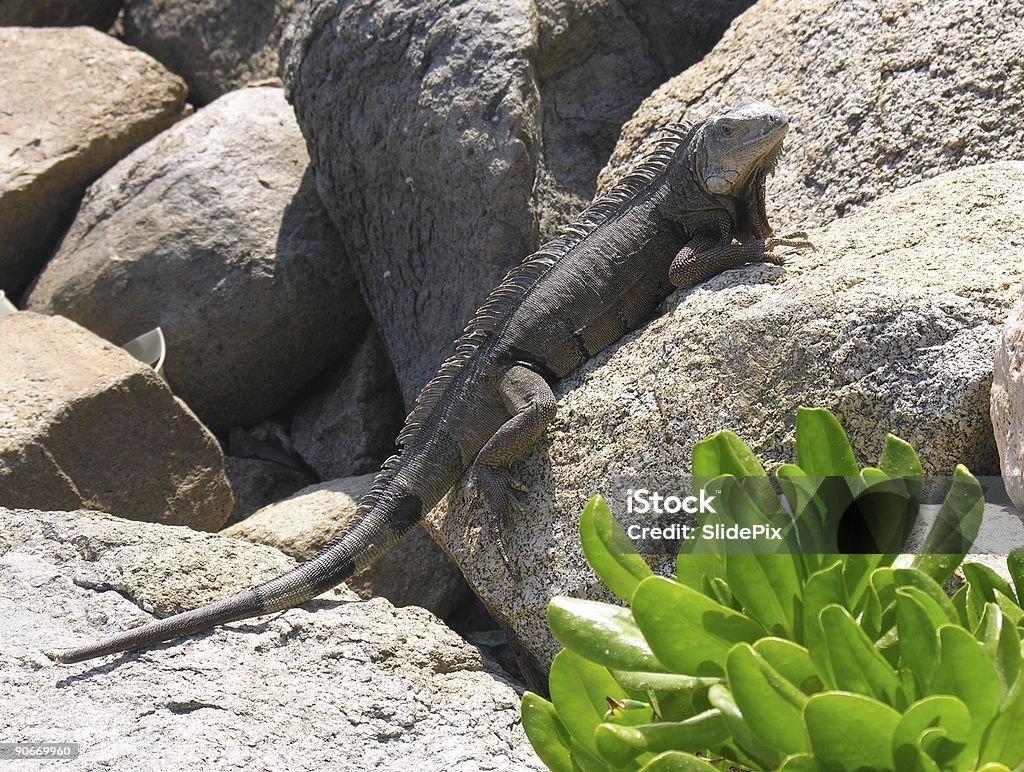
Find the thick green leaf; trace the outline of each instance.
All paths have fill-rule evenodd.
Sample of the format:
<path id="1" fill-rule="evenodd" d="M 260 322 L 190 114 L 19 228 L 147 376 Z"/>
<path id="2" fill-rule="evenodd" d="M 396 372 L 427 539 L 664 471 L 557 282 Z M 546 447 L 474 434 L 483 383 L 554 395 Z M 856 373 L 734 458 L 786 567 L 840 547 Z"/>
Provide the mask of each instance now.
<path id="1" fill-rule="evenodd" d="M 970 612 L 967 605 L 967 597 L 968 587 L 965 583 L 951 596 L 951 602 L 957 613 L 957 623 L 969 629 L 976 627 L 977 621 L 972 625 L 970 621 Z"/>
<path id="2" fill-rule="evenodd" d="M 729 733 L 720 712 L 716 709 L 711 709 L 680 722 L 661 722 L 632 726 L 616 726 L 608 723 L 600 725 L 596 730 L 595 739 L 598 749 L 612 761 L 621 764 L 620 759 L 626 755 L 620 752 L 620 745 L 624 744 L 635 751 L 658 753 L 670 750 L 679 750 L 691 752 L 702 752 L 728 739 Z"/>
<path id="3" fill-rule="evenodd" d="M 1021 638 L 1015 621 L 1006 617 L 999 602 L 986 604 L 982 618 L 975 634 L 976 639 L 984 646 L 986 652 L 993 662 L 1000 680 L 1002 697 L 1006 697 L 1016 681 L 1021 669 Z M 995 592 L 997 599 L 1018 608 L 997 590 Z"/>
<path id="4" fill-rule="evenodd" d="M 968 562 L 961 565 L 966 579 L 972 586 L 978 589 L 980 598 L 987 602 L 995 602 L 995 591 L 999 591 L 1009 598 L 1016 600 L 1015 592 L 1008 582 L 991 568 L 983 564 L 974 562 Z"/>
<path id="5" fill-rule="evenodd" d="M 952 485 L 920 552 L 915 559 L 913 566 L 927 571 L 937 582 L 945 582 L 976 539 L 984 511 L 984 500 L 983 491 L 977 481 L 963 465 L 957 465 L 954 472 Z M 954 556 L 954 561 L 942 560 L 928 560 L 929 555 Z M 948 574 L 936 573 L 941 566 L 943 571 L 948 570 Z"/>
<path id="6" fill-rule="evenodd" d="M 598 495 L 589 500 L 580 517 L 580 535 L 582 547 L 589 563 L 599 577 L 612 592 L 628 603 L 639 581 L 652 575 L 652 571 L 637 552 L 621 527 L 613 517 L 604 499 Z"/>
<path id="7" fill-rule="evenodd" d="M 1011 551 L 1007 557 L 1007 568 L 1016 590 L 1016 598 L 1024 598 L 1024 547 L 1017 547 Z"/>
<path id="8" fill-rule="evenodd" d="M 1015 768 L 1024 763 L 1024 688 L 1024 679 L 1018 679 L 1005 702 L 999 710 L 998 714 L 986 733 L 979 758 L 981 762 L 999 762 L 1010 768 Z"/>
<path id="9" fill-rule="evenodd" d="M 641 582 L 634 595 L 632 607 L 634 618 L 658 660 L 671 671 L 685 675 L 718 676 L 724 672 L 724 662 L 729 649 L 736 643 L 753 641 L 765 634 L 763 628 L 746 616 L 720 604 L 684 585 L 661 577 L 652 577 Z"/>
<path id="10" fill-rule="evenodd" d="M 810 697 L 804 711 L 804 718 L 813 752 L 820 765 L 825 769 L 854 770 L 896 770 L 892 753 L 893 738 L 901 717 L 897 711 L 873 698 L 862 695 L 843 692 L 828 692 Z"/>
<path id="11" fill-rule="evenodd" d="M 941 583 L 946 581 L 954 574 L 956 569 L 961 563 L 963 558 L 963 554 L 920 553 L 915 554 L 912 563 L 912 567 L 923 572 L 933 579 Z"/>
<path id="12" fill-rule="evenodd" d="M 843 564 L 843 573 L 849 600 L 849 608 L 854 614 L 865 605 L 865 594 L 870 584 L 871 573 L 878 568 L 891 564 L 895 556 L 891 555 L 866 553 L 868 554 L 850 554 Z"/>
<path id="13" fill-rule="evenodd" d="M 940 644 L 940 659 L 932 678 L 930 689 L 935 694 L 950 694 L 962 700 L 971 713 L 973 723 L 970 742 L 964 754 L 972 759 L 981 741 L 981 734 L 996 714 L 1001 692 L 1000 682 L 994 666 L 981 644 L 977 642 L 969 632 L 960 626 L 946 625 L 939 628 Z"/>
<path id="14" fill-rule="evenodd" d="M 945 615 L 947 620 L 954 623 L 959 619 L 955 608 L 940 584 L 927 574 L 915 568 L 895 568 L 892 573 L 894 588 L 909 587 L 915 587 L 927 594 L 942 611 Z"/>
<path id="15" fill-rule="evenodd" d="M 719 677 L 696 677 L 671 673 L 609 670 L 620 686 L 629 691 L 642 692 L 648 691 L 667 692 L 689 692 L 708 687 L 713 684 L 722 682 L 723 678 Z"/>
<path id="16" fill-rule="evenodd" d="M 849 691 L 872 696 L 891 705 L 899 706 L 902 698 L 899 677 L 845 608 L 833 604 L 823 609 L 819 616 L 832 677 L 840 690 Z"/>
<path id="17" fill-rule="evenodd" d="M 681 583 L 703 594 L 708 594 L 705 590 L 706 583 L 707 578 L 724 577 L 725 571 L 724 561 L 722 557 L 711 552 L 701 553 L 694 553 L 680 552 L 676 561 L 676 580 Z"/>
<path id="18" fill-rule="evenodd" d="M 782 757 L 773 743 L 766 743 L 753 733 L 749 724 L 741 713 L 731 692 L 728 687 L 720 684 L 711 687 L 708 692 L 708 698 L 712 705 L 719 710 L 734 741 L 742 751 L 763 768 L 774 769 L 781 763 Z"/>
<path id="19" fill-rule="evenodd" d="M 569 735 L 560 721 L 552 704 L 537 694 L 528 691 L 523 694 L 521 702 L 521 711 L 523 728 L 536 754 L 552 772 L 573 772 L 569 749 Z"/>
<path id="20" fill-rule="evenodd" d="M 726 667 L 729 687 L 738 708 L 754 734 L 765 743 L 771 745 L 786 755 L 810 750 L 801 721 L 801 712 L 808 698 L 802 691 L 786 679 L 748 644 L 740 644 L 732 648 L 727 658 Z"/>
<path id="21" fill-rule="evenodd" d="M 939 626 L 948 622 L 942 610 L 925 592 L 915 587 L 901 587 L 896 590 L 896 614 L 899 639 L 899 651 L 900 667 L 910 672 L 916 684 L 916 693 L 920 695 L 926 694 L 931 677 L 938 660 L 939 641 L 937 631 Z"/>
<path id="22" fill-rule="evenodd" d="M 818 616 L 823 608 L 831 604 L 845 605 L 847 601 L 841 563 L 834 563 L 812 575 L 804 587 L 803 630 L 805 647 L 809 650 L 811 658 L 824 680 L 826 688 L 836 688 L 828 663 L 823 634 L 818 621 Z"/>
<path id="23" fill-rule="evenodd" d="M 778 638 L 762 638 L 753 644 L 754 650 L 788 681 L 808 695 L 822 691 L 824 687 L 823 677 L 813 663 L 807 650 L 795 642 Z"/>
<path id="24" fill-rule="evenodd" d="M 632 699 L 623 700 L 607 700 L 608 708 L 603 718 L 604 722 L 620 726 L 635 726 L 648 723 L 657 719 L 656 711 L 650 702 Z"/>
<path id="25" fill-rule="evenodd" d="M 570 735 L 592 755 L 597 753 L 593 740 L 594 729 L 601 723 L 608 706 L 606 701 L 610 697 L 617 700 L 627 699 L 627 695 L 606 669 L 566 649 L 554 657 L 549 676 L 549 686 L 553 703 L 559 719 Z"/>
<path id="26" fill-rule="evenodd" d="M 797 564 L 797 556 L 788 554 L 734 554 L 728 556 L 726 563 L 726 580 L 734 596 L 742 605 L 743 611 L 774 635 L 789 638 L 795 637 L 802 622 L 802 584 Z"/>
<path id="27" fill-rule="evenodd" d="M 810 478 L 804 470 L 794 464 L 782 464 L 776 472 L 779 485 L 788 503 L 794 525 L 797 531 L 800 548 L 799 552 L 808 575 L 824 566 L 821 553 L 826 549 L 823 525 L 826 519 L 825 504 L 816 496 L 817 488 L 814 480 Z"/>
<path id="28" fill-rule="evenodd" d="M 578 655 L 607 668 L 648 672 L 664 672 L 665 668 L 656 658 L 634 620 L 630 609 L 595 601 L 558 596 L 550 601 L 547 613 L 548 622 L 555 637 L 564 645 Z"/>
<path id="29" fill-rule="evenodd" d="M 720 769 L 693 755 L 678 751 L 669 751 L 658 756 L 641 768 L 640 772 L 721 772 Z"/>
<path id="30" fill-rule="evenodd" d="M 997 590 L 994 593 L 996 603 L 1000 608 L 1004 616 L 1015 625 L 1020 626 L 1024 623 L 1024 610 L 1018 605 L 1016 601 L 1012 600 Z"/>
<path id="31" fill-rule="evenodd" d="M 897 769 L 929 768 L 927 763 L 918 758 L 920 753 L 927 753 L 940 768 L 949 768 L 952 761 L 965 746 L 969 737 L 972 720 L 969 710 L 961 700 L 949 695 L 932 695 L 915 702 L 903 715 L 894 734 L 892 747 Z M 923 746 L 925 739 L 927 743 L 927 752 Z M 940 732 L 927 732 L 936 728 Z"/>
<path id="32" fill-rule="evenodd" d="M 923 477 L 923 467 L 915 450 L 910 444 L 892 434 L 888 434 L 885 439 L 882 453 L 880 457 L 879 466 L 886 474 L 895 477 Z"/>
<path id="33" fill-rule="evenodd" d="M 695 444 L 692 451 L 692 473 L 695 478 L 710 478 L 722 475 L 731 475 L 739 477 L 765 477 L 766 473 L 763 467 L 749 448 L 735 433 L 725 430 L 713 433 Z"/>
<path id="34" fill-rule="evenodd" d="M 828 409 L 799 407 L 797 412 L 796 427 L 797 465 L 812 476 L 859 476 L 859 468 L 846 434 L 833 414 Z"/>
<path id="35" fill-rule="evenodd" d="M 574 772 L 608 772 L 607 764 L 604 762 L 593 748 L 586 746 L 581 743 L 573 736 L 570 742 L 570 752 L 573 763 Z"/>

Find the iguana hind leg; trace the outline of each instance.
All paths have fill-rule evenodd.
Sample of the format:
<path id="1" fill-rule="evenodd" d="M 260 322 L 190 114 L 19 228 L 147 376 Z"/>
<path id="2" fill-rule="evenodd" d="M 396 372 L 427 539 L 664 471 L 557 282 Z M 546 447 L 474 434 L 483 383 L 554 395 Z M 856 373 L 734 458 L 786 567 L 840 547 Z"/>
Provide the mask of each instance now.
<path id="1" fill-rule="evenodd" d="M 556 413 L 556 400 L 549 385 L 542 376 L 524 366 L 518 365 L 509 369 L 500 379 L 498 388 L 503 404 L 511 416 L 486 443 L 477 456 L 473 470 L 478 492 L 484 499 L 488 512 L 488 526 L 505 566 L 512 575 L 516 574 L 504 545 L 503 534 L 518 506 L 508 467 L 522 457 L 539 439 Z"/>

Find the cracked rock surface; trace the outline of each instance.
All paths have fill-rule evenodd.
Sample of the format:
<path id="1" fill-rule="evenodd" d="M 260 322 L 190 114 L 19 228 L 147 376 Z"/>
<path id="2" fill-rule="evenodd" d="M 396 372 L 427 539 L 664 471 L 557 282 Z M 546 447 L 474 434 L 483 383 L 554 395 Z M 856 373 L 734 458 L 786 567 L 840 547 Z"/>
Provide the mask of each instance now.
<path id="1" fill-rule="evenodd" d="M 129 654 L 71 666 L 54 666 L 43 652 L 79 643 L 151 619 L 141 606 L 164 616 L 244 589 L 294 566 L 292 560 L 273 548 L 177 528 L 133 523 L 95 512 L 46 512 L 0 509 L 0 609 L 6 622 L 0 641 L 0 690 L 4 695 L 0 736 L 79 744 L 80 758 L 60 765 L 65 770 L 125 769 L 248 770 L 264 768 L 362 770 L 542 770 L 519 727 L 518 691 L 504 673 L 421 608 L 396 609 L 382 599 L 359 603 L 347 589 L 328 593 L 312 603 L 271 617 L 245 621 L 142 654 Z"/>

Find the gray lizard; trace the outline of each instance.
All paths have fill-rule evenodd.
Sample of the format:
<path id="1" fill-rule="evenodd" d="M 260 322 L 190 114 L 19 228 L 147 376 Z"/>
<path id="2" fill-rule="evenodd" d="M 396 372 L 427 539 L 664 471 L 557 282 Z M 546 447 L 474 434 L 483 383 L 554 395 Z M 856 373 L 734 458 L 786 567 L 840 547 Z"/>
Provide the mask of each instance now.
<path id="1" fill-rule="evenodd" d="M 672 123 L 650 157 L 588 208 L 559 237 L 547 243 L 508 274 L 475 315 L 435 378 L 421 392 L 397 442 L 401 451 L 384 464 L 350 528 L 312 558 L 279 577 L 226 599 L 116 634 L 105 640 L 52 655 L 58 662 L 69 663 L 145 647 L 224 624 L 297 606 L 343 581 L 388 550 L 446 494 L 470 468 L 506 565 L 513 565 L 500 542 L 501 523 L 516 509 L 508 468 L 537 441 L 556 412 L 556 401 L 548 382 L 559 379 L 645 321 L 675 287 L 690 286 L 730 268 L 761 261 L 782 264 L 771 252 L 776 246 L 809 247 L 804 233 L 774 239 L 765 211 L 766 178 L 776 165 L 789 124 L 785 114 L 771 105 L 747 99 L 694 125 Z"/>

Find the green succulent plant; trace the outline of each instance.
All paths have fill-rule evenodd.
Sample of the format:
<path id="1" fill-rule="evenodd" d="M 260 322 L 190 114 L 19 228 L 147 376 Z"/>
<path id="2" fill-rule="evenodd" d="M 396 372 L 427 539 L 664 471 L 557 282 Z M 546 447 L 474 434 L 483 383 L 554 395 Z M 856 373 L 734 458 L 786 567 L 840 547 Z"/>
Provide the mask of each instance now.
<path id="1" fill-rule="evenodd" d="M 641 555 L 622 547 L 626 536 L 600 497 L 590 500 L 580 518 L 582 549 L 597 575 L 626 606 L 558 596 L 548 604 L 549 627 L 565 647 L 554 659 L 549 676 L 550 701 L 527 691 L 522 700 L 523 726 L 540 759 L 556 771 L 779 769 L 794 772 L 845 770 L 1024 770 L 1024 679 L 1022 669 L 1024 550 L 1015 550 L 1007 560 L 1012 584 L 981 564 L 964 564 L 965 584 L 950 598 L 941 585 L 961 563 L 980 526 L 985 501 L 979 483 L 960 465 L 920 554 L 809 552 L 807 546 L 836 544 L 843 527 L 834 510 L 871 496 L 878 506 L 857 509 L 857 527 L 874 532 L 869 544 L 900 544 L 921 505 L 922 467 L 912 446 L 890 434 L 876 467 L 860 468 L 839 422 L 826 410 L 800 408 L 797 418 L 797 462 L 775 472 L 789 511 L 750 449 L 732 432 L 718 432 L 694 446 L 694 478 L 718 491 L 735 521 L 786 523 L 789 549 L 769 554 L 729 554 L 688 543 L 677 559 L 674 578 L 655 576 Z"/>

